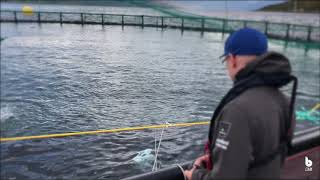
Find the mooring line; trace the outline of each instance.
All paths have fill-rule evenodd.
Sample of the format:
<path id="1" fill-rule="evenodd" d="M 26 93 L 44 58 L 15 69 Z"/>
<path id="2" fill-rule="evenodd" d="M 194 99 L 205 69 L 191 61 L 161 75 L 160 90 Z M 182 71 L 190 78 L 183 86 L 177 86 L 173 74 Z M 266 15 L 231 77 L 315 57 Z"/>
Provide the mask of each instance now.
<path id="1" fill-rule="evenodd" d="M 159 147 L 155 149 L 155 157 L 153 166 L 152 171 L 157 171 L 157 159 L 159 152 L 160 147 L 162 140 L 165 128 L 164 126 L 162 129 L 162 130 L 159 141 L 158 146 Z M 166 126 L 167 125 L 166 127 L 168 127 L 170 124 L 171 123 L 165 122 Z M 155 137 L 156 139 L 156 136 Z"/>
<path id="2" fill-rule="evenodd" d="M 320 108 L 320 103 L 316 104 L 310 111 L 310 113 L 312 113 L 318 109 Z"/>
<path id="3" fill-rule="evenodd" d="M 27 140 L 36 139 L 55 138 L 72 136 L 85 135 L 90 135 L 102 133 L 114 133 L 128 131 L 136 131 L 150 129 L 157 129 L 167 127 L 184 127 L 198 125 L 205 125 L 209 124 L 209 121 L 204 121 L 202 122 L 182 123 L 171 124 L 149 125 L 145 126 L 131 127 L 114 129 L 96 130 L 92 131 L 76 132 L 65 133 L 55 134 L 40 135 L 30 136 L 13 137 L 5 138 L 0 138 L 0 142 L 12 141 Z"/>
<path id="4" fill-rule="evenodd" d="M 183 127 L 199 125 L 207 125 L 211 122 L 209 121 L 204 121 L 200 122 L 182 123 L 169 124 L 151 125 L 132 127 L 121 128 L 115 129 L 107 129 L 90 131 L 76 132 L 65 133 L 55 134 L 40 135 L 30 136 L 12 137 L 4 138 L 0 138 L 0 142 L 14 141 L 27 140 L 35 139 L 56 138 L 84 135 L 90 135 L 102 133 L 115 133 L 127 131 L 136 131 L 150 129 L 156 129 L 168 127 Z M 318 103 L 308 112 L 312 113 L 318 109 L 320 108 L 320 103 Z"/>

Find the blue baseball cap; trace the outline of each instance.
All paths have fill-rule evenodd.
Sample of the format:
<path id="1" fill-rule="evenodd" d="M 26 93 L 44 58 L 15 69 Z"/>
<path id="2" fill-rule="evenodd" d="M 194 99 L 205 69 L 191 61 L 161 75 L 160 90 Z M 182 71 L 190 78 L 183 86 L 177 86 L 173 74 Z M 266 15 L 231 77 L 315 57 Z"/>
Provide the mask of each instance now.
<path id="1" fill-rule="evenodd" d="M 220 56 L 220 58 L 224 57 L 229 54 L 236 55 L 256 55 L 258 56 L 263 54 L 267 52 L 268 48 L 268 42 L 267 38 L 264 34 L 257 30 L 252 28 L 243 28 L 234 32 L 228 37 L 226 43 L 225 41 L 224 54 Z"/>

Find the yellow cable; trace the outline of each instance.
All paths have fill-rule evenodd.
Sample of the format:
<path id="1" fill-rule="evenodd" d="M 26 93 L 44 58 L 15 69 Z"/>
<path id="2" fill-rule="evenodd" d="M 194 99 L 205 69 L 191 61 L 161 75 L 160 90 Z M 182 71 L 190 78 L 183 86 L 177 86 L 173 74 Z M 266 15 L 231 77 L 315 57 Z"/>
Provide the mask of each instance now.
<path id="1" fill-rule="evenodd" d="M 318 109 L 319 107 L 320 109 L 320 103 L 316 104 L 310 111 L 310 113 L 312 113 Z"/>
<path id="2" fill-rule="evenodd" d="M 31 136 L 14 137 L 8 138 L 0 138 L 0 142 L 13 141 L 25 140 L 36 139 L 53 138 L 66 137 L 71 136 L 86 135 L 102 133 L 114 133 L 128 131 L 135 131 L 149 129 L 157 129 L 165 127 L 182 127 L 198 125 L 205 125 L 209 124 L 209 121 L 205 121 L 201 122 L 185 123 L 168 124 L 152 125 L 144 126 L 132 127 L 113 129 L 97 130 L 93 131 L 75 132 L 56 134 L 41 135 Z M 310 113 L 314 112 L 316 109 L 320 108 L 320 103 L 317 103 L 310 111 Z"/>
<path id="3" fill-rule="evenodd" d="M 115 129 L 97 130 L 93 131 L 75 132 L 66 133 L 56 134 L 41 135 L 31 136 L 14 137 L 10 138 L 0 138 L 0 142 L 13 141 L 25 140 L 36 139 L 52 138 L 65 137 L 71 136 L 86 135 L 102 133 L 114 133 L 126 131 L 133 131 L 149 129 L 156 129 L 166 127 L 182 127 L 198 125 L 204 125 L 209 124 L 209 121 L 205 121 L 203 122 L 183 123 L 169 124 L 151 125 L 147 126 L 133 127 L 121 128 Z"/>

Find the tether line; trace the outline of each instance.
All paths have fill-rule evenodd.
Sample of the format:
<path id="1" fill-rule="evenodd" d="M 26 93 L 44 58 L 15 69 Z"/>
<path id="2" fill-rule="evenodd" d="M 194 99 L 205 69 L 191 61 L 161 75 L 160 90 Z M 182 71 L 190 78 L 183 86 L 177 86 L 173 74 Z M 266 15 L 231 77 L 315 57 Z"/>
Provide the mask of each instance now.
<path id="1" fill-rule="evenodd" d="M 166 127 L 170 128 L 171 127 L 184 127 L 198 125 L 205 125 L 209 124 L 209 121 L 205 121 L 201 122 L 183 123 L 169 124 L 151 125 L 134 127 L 130 127 L 114 129 L 96 130 L 92 131 L 74 132 L 67 133 L 53 134 L 42 135 L 30 136 L 13 137 L 5 138 L 0 138 L 0 142 L 13 141 L 25 140 L 38 139 L 53 138 L 66 137 L 73 136 L 86 135 L 90 135 L 102 133 L 114 133 L 128 131 L 136 131 L 150 129 L 157 129 Z"/>
<path id="2" fill-rule="evenodd" d="M 320 103 L 316 104 L 310 111 L 310 113 L 312 113 L 318 109 L 319 107 L 320 109 Z"/>
<path id="3" fill-rule="evenodd" d="M 76 132 L 65 133 L 55 134 L 40 135 L 30 136 L 12 137 L 4 138 L 0 138 L 0 142 L 14 141 L 27 140 L 36 139 L 55 138 L 84 135 L 92 135 L 102 133 L 115 133 L 129 131 L 136 131 L 150 129 L 156 129 L 163 128 L 168 127 L 166 128 L 175 127 L 183 127 L 199 125 L 207 125 L 211 122 L 207 121 L 203 121 L 201 122 L 181 123 L 169 124 L 151 125 L 132 127 L 121 128 L 115 129 L 107 129 L 90 131 Z M 320 103 L 318 103 L 308 112 L 312 113 L 318 109 L 320 108 Z"/>

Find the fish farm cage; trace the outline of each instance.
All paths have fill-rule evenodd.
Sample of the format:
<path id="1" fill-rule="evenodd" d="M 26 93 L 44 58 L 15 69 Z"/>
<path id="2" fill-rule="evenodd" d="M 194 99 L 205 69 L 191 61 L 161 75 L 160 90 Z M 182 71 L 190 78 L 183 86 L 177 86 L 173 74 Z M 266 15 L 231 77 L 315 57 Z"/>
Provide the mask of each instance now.
<path id="1" fill-rule="evenodd" d="M 209 17 L 169 16 L 160 16 L 138 15 L 112 14 L 83 13 L 65 12 L 25 12 L 19 11 L 1 10 L 0 22 L 12 22 L 16 23 L 23 22 L 48 23 L 73 24 L 82 24 L 80 25 L 88 24 L 111 25 L 134 26 L 165 28 L 175 28 L 183 30 L 192 30 L 204 32 L 215 32 L 230 33 L 242 27 L 249 27 L 257 29 L 265 33 L 270 38 L 289 40 L 297 40 L 311 42 L 320 42 L 320 27 L 316 26 L 311 26 L 292 24 L 287 24 L 264 21 L 238 20 Z"/>

